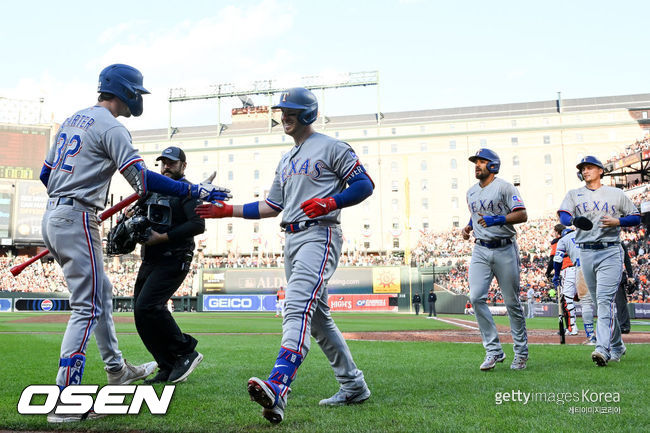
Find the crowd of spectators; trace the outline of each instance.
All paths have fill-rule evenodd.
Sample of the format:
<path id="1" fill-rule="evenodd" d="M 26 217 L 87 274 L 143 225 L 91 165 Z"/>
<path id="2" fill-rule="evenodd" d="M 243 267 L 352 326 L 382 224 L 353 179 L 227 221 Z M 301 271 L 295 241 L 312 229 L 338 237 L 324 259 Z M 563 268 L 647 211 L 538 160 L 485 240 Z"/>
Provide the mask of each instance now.
<path id="1" fill-rule="evenodd" d="M 474 244 L 463 240 L 458 227 L 446 233 L 422 233 L 416 247 L 412 252 L 411 265 L 444 267 L 450 270 L 444 275 L 437 274 L 436 284 L 457 294 L 468 294 L 468 266 Z M 552 287 L 545 275 L 549 258 L 550 244 L 553 237 L 553 227 L 558 222 L 554 216 L 530 221 L 517 226 L 517 236 L 521 259 L 521 292 L 522 300 L 530 286 L 535 290 L 537 301 L 551 301 L 548 292 Z M 16 279 L 7 270 L 12 266 L 27 260 L 25 256 L 12 257 L 0 257 L 0 282 L 3 291 L 44 292 L 67 292 L 60 267 L 52 261 L 42 261 L 26 268 Z M 204 268 L 283 267 L 283 255 L 244 256 L 233 254 L 223 257 L 207 257 L 200 253 L 195 256 L 190 273 L 174 296 L 197 295 L 199 284 L 197 273 Z M 628 248 L 640 289 L 629 298 L 634 302 L 650 302 L 650 239 L 645 228 L 623 229 L 621 238 Z M 112 283 L 115 296 L 132 296 L 135 280 L 140 262 L 136 255 L 105 258 L 105 270 Z M 395 266 L 404 264 L 404 255 L 374 254 L 347 249 L 340 257 L 340 266 Z M 489 301 L 496 303 L 504 302 L 499 289 L 494 279 L 489 295 Z M 647 192 L 637 200 L 647 200 Z"/>
<path id="2" fill-rule="evenodd" d="M 48 260 L 38 261 L 27 267 L 17 276 L 13 277 L 9 271 L 13 265 L 25 262 L 30 257 L 24 256 L 17 256 L 13 257 L 0 257 L 0 286 L 2 291 L 17 292 L 52 292 L 67 293 L 67 288 L 61 268 L 54 261 Z M 105 259 L 104 268 L 107 275 L 113 286 L 113 293 L 115 297 L 128 296 L 133 296 L 133 290 L 140 262 L 136 257 L 128 255 L 118 258 L 113 257 Z M 194 262 L 189 274 L 173 296 L 196 296 L 197 290 L 194 281 L 199 266 L 199 262 Z"/>
<path id="3" fill-rule="evenodd" d="M 621 152 L 618 155 L 614 156 L 607 161 L 609 163 L 618 160 L 627 156 L 643 150 L 650 149 L 650 133 L 643 138 L 639 140 L 637 140 L 633 143 L 629 145 Z"/>

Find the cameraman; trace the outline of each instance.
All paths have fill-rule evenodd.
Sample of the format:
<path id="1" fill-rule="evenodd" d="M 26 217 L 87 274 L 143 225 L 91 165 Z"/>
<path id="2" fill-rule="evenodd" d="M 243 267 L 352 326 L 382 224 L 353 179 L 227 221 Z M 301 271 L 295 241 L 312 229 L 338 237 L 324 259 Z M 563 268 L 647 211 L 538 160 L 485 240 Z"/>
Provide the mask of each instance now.
<path id="1" fill-rule="evenodd" d="M 202 360 L 203 355 L 195 350 L 198 341 L 193 337 L 182 332 L 174 320 L 167 307 L 167 302 L 181 285 L 189 271 L 195 246 L 193 237 L 204 232 L 206 223 L 193 210 L 201 202 L 192 198 L 180 198 L 151 193 L 137 202 L 145 212 L 154 213 L 154 220 L 164 222 L 165 224 L 152 224 L 150 237 L 142 246 L 142 261 L 135 284 L 134 293 L 134 315 L 136 328 L 144 344 L 157 362 L 159 367 L 157 375 L 144 383 L 182 382 L 191 373 Z M 184 177 L 184 171 L 186 167 L 186 156 L 182 149 L 173 146 L 166 148 L 157 159 L 161 164 L 161 174 L 178 181 L 189 183 Z M 169 209 L 166 214 L 160 207 L 151 207 L 151 203 L 167 203 L 171 209 L 171 221 L 169 221 Z"/>

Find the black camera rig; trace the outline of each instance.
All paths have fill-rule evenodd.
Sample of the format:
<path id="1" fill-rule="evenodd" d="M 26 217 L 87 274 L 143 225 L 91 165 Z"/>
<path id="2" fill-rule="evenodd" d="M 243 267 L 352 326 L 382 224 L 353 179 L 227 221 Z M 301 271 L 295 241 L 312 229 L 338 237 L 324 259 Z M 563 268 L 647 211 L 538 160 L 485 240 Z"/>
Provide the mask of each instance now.
<path id="1" fill-rule="evenodd" d="M 133 251 L 137 243 L 144 243 L 150 238 L 152 226 L 171 226 L 171 208 L 169 200 L 156 194 L 151 194 L 137 202 L 133 209 L 133 213 L 129 218 L 123 213 L 118 219 L 116 224 L 108 233 L 106 245 L 106 255 L 109 256 L 127 254 Z"/>

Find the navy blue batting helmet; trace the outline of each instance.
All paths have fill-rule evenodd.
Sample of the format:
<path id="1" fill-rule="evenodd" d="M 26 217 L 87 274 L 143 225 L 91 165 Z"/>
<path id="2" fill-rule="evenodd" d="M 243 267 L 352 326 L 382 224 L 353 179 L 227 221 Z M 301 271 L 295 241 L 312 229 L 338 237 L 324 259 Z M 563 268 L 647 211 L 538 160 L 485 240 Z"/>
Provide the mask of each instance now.
<path id="1" fill-rule="evenodd" d="M 577 175 L 579 180 L 583 181 L 584 179 L 582 175 L 581 171 L 584 165 L 591 164 L 603 169 L 603 172 L 600 177 L 603 178 L 605 169 L 604 166 L 598 158 L 589 155 L 582 158 L 580 162 L 575 166 L 578 170 Z"/>
<path id="2" fill-rule="evenodd" d="M 569 228 L 565 228 L 561 233 L 561 237 L 563 237 L 569 233 L 571 233 L 573 230 Z"/>
<path id="3" fill-rule="evenodd" d="M 99 76 L 98 93 L 109 93 L 114 95 L 127 105 L 132 115 L 139 116 L 143 113 L 143 102 L 142 95 L 151 93 L 143 87 L 143 76 L 138 70 L 128 65 L 122 64 L 113 64 L 103 69 Z"/>
<path id="4" fill-rule="evenodd" d="M 287 90 L 281 93 L 280 102 L 271 108 L 285 108 L 302 110 L 298 116 L 299 122 L 304 125 L 308 125 L 312 123 L 317 119 L 318 113 L 318 103 L 314 94 L 308 89 L 300 87 L 296 87 Z"/>
<path id="5" fill-rule="evenodd" d="M 487 168 L 490 173 L 498 173 L 500 169 L 500 159 L 498 155 L 493 151 L 486 148 L 482 148 L 477 151 L 475 155 L 469 157 L 469 161 L 475 163 L 477 159 L 482 159 L 488 161 Z"/>

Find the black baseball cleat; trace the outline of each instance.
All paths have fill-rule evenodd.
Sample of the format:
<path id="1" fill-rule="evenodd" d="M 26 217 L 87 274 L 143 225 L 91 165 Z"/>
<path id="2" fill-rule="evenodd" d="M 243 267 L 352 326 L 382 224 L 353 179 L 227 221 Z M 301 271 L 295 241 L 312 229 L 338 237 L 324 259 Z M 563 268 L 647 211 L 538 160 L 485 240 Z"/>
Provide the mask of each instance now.
<path id="1" fill-rule="evenodd" d="M 621 328 L 620 330 L 621 334 L 629 334 L 630 332 L 630 328 Z"/>
<path id="2" fill-rule="evenodd" d="M 147 379 L 143 382 L 146 386 L 147 385 L 162 383 L 167 383 L 169 380 L 169 378 L 171 371 L 163 369 L 159 369 L 157 374 L 153 377 L 151 379 Z"/>
<path id="3" fill-rule="evenodd" d="M 187 378 L 203 359 L 203 355 L 197 351 L 193 351 L 192 353 L 179 357 L 174 366 L 168 377 L 168 381 L 172 383 L 176 383 L 184 381 Z"/>

